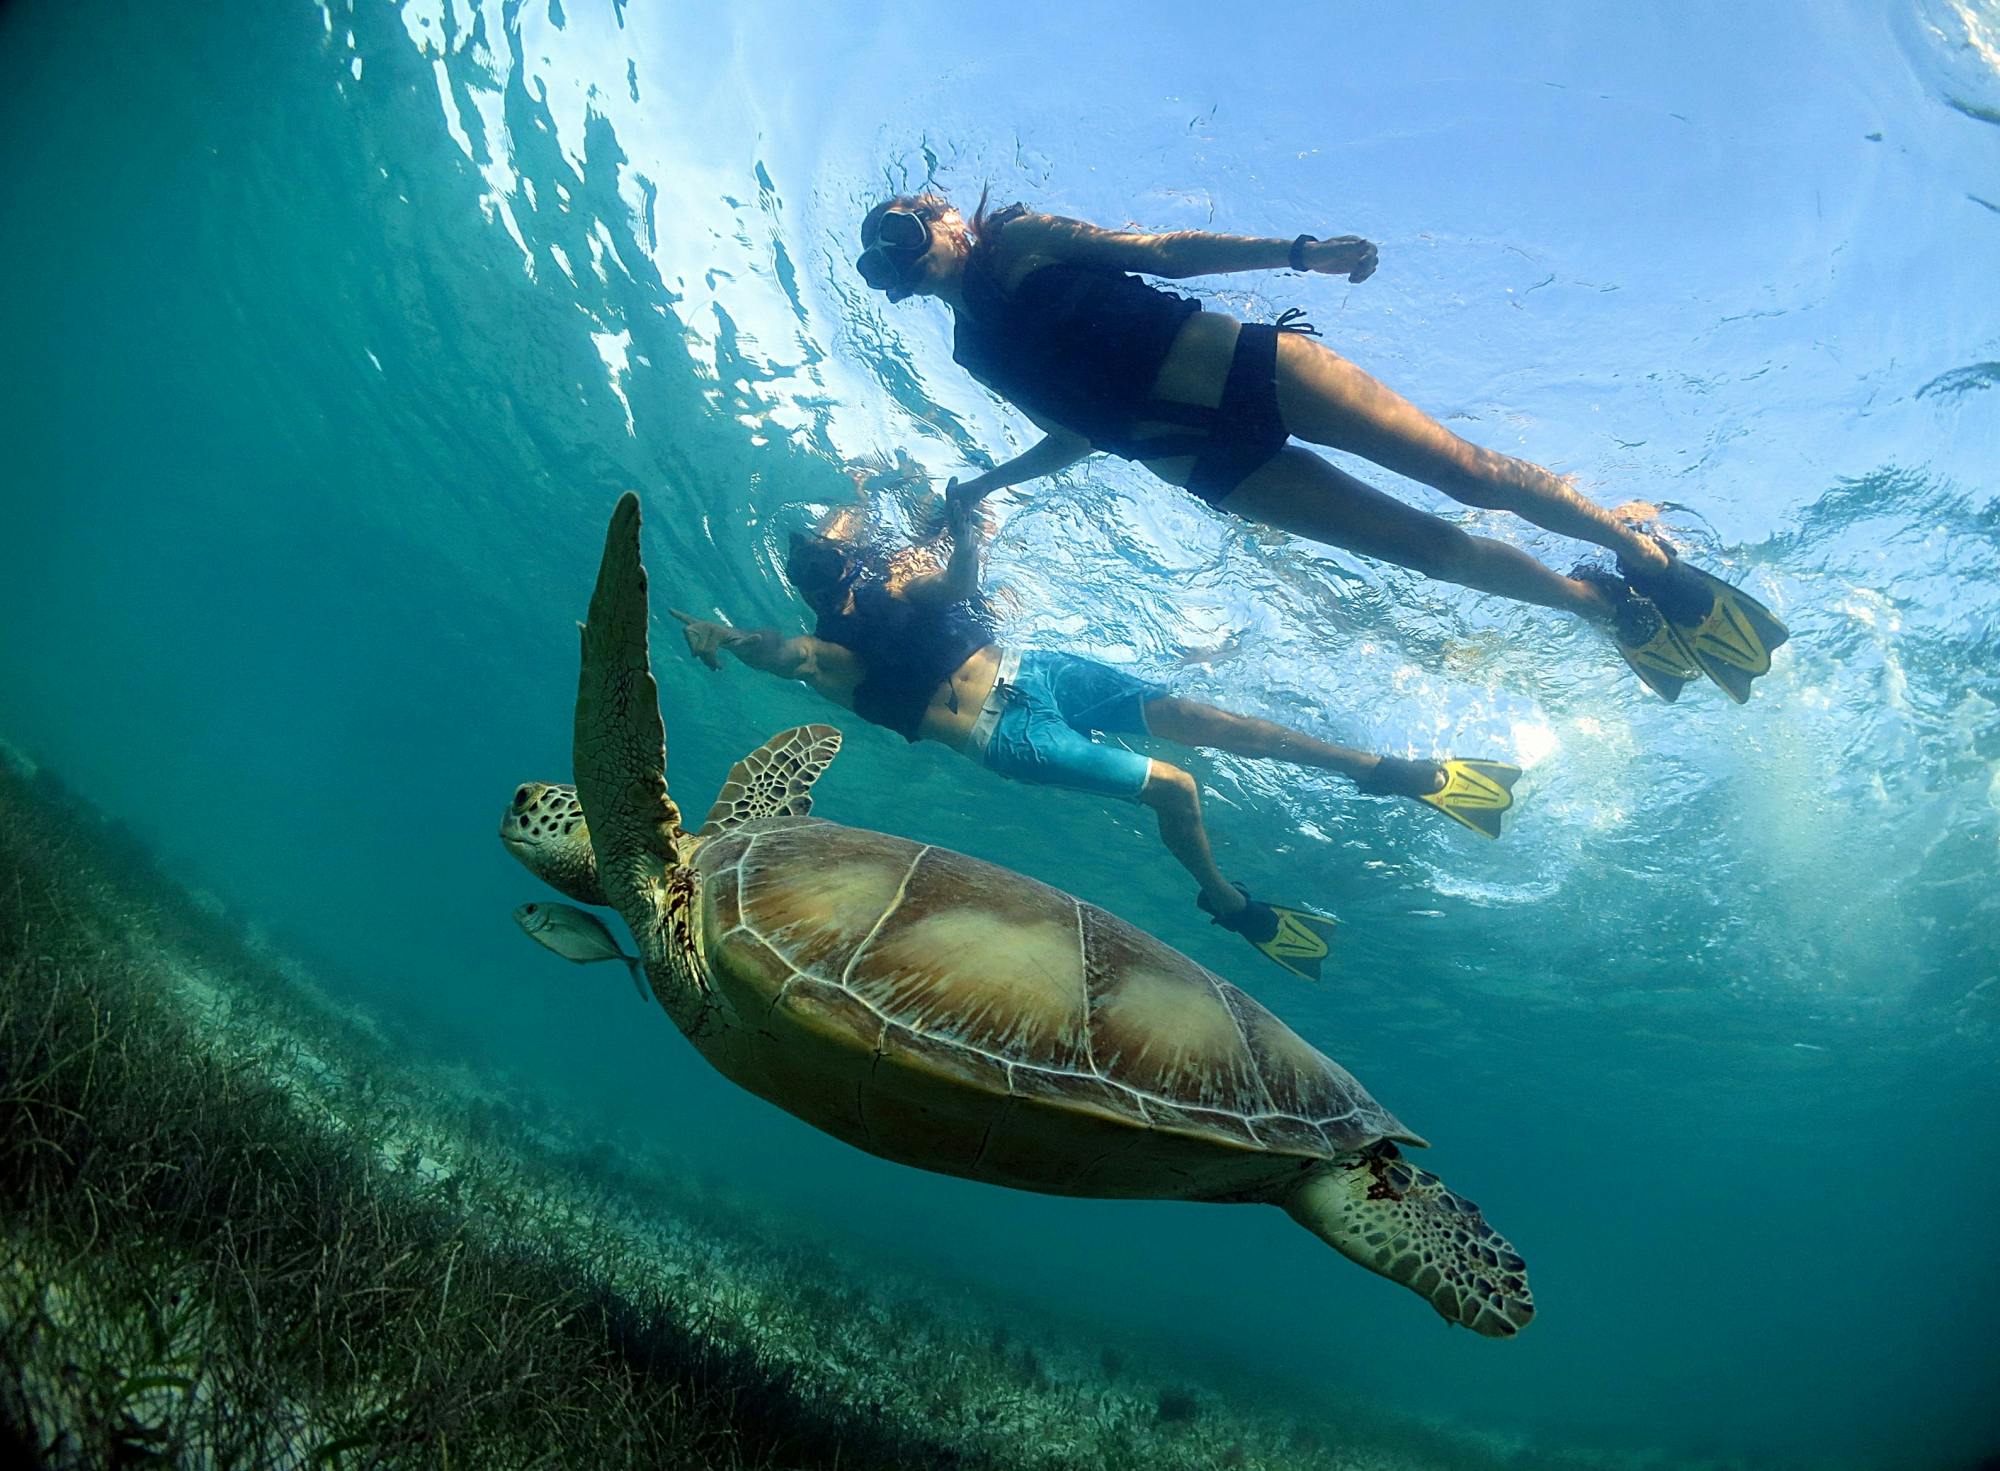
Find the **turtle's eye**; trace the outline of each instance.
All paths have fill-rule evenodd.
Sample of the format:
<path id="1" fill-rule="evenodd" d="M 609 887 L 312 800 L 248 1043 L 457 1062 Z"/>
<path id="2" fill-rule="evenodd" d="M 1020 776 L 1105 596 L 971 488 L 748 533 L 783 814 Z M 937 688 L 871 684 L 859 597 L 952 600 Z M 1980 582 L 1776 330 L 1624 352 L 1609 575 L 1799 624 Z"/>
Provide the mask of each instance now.
<path id="1" fill-rule="evenodd" d="M 530 904 L 525 907 L 524 912 L 531 915 L 538 912 L 538 905 L 534 904 Z"/>
<path id="2" fill-rule="evenodd" d="M 514 796 L 513 803 L 516 810 L 523 810 L 529 801 L 530 793 L 528 786 L 524 784 L 518 788 Z"/>

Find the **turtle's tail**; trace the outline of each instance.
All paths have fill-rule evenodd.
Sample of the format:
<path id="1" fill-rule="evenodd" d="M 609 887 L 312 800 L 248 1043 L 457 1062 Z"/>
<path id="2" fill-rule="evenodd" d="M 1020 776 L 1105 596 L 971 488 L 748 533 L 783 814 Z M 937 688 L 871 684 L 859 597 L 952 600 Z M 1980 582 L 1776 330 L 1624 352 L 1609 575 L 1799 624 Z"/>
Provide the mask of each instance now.
<path id="1" fill-rule="evenodd" d="M 1533 1318 L 1534 1308 L 1524 1262 L 1507 1241 L 1487 1224 L 1476 1205 L 1449 1190 L 1440 1179 L 1408 1163 L 1392 1143 L 1384 1142 L 1359 1153 L 1338 1157 L 1307 1175 L 1279 1202 L 1294 1219 L 1357 1263 L 1424 1296 L 1442 1317 L 1490 1337 L 1512 1337 Z"/>

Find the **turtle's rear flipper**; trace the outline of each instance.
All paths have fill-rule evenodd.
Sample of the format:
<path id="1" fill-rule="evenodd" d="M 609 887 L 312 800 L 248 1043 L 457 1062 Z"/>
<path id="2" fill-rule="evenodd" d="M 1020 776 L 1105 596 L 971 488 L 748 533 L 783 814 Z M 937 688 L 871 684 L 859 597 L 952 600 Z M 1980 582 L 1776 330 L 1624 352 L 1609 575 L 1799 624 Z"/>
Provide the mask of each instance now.
<path id="1" fill-rule="evenodd" d="M 642 961 L 638 957 L 622 955 L 617 957 L 626 964 L 640 999 L 645 1003 L 652 1004 L 656 999 L 645 974 Z"/>
<path id="2" fill-rule="evenodd" d="M 1484 1220 L 1477 1206 L 1452 1192 L 1438 1178 L 1411 1165 L 1392 1144 L 1384 1142 L 1360 1154 L 1343 1156 L 1308 1175 L 1280 1202 L 1294 1219 L 1357 1263 L 1423 1295 L 1441 1316 L 1488 1337 L 1512 1337 L 1534 1317 L 1524 1260 Z"/>

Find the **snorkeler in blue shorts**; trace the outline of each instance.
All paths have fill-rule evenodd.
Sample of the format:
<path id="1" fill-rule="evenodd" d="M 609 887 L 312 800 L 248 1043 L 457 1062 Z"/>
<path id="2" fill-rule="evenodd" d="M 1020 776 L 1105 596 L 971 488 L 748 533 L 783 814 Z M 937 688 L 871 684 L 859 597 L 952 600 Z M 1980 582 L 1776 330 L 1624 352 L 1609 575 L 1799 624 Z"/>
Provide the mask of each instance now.
<path id="1" fill-rule="evenodd" d="M 1187 699 L 1103 663 L 1066 653 L 1002 647 L 980 592 L 981 514 L 962 499 L 951 506 L 949 559 L 942 563 L 925 547 L 885 556 L 863 548 L 854 507 L 831 512 L 815 532 L 794 534 L 786 567 L 788 579 L 818 618 L 814 634 L 787 637 L 773 629 L 744 630 L 677 611 L 691 653 L 714 669 L 723 650 L 750 667 L 801 683 L 910 741 L 931 740 L 955 749 L 1003 777 L 1141 802 L 1155 811 L 1165 847 L 1198 880 L 1200 908 L 1289 971 L 1317 980 L 1333 921 L 1316 912 L 1257 900 L 1224 877 L 1216 864 L 1203 823 L 1197 783 L 1183 768 L 1094 735 L 1150 739 L 1321 768 L 1347 776 L 1368 794 L 1417 798 L 1487 836 L 1497 836 L 1519 769 L 1499 763 L 1453 759 L 1433 761 L 1369 754 L 1315 739 L 1296 730 Z"/>

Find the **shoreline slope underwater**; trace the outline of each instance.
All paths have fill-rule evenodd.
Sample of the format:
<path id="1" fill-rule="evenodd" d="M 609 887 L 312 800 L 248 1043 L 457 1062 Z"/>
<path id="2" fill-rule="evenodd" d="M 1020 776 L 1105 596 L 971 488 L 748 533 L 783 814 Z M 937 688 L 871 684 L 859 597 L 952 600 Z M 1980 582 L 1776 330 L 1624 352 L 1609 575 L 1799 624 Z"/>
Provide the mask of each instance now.
<path id="1" fill-rule="evenodd" d="M 1327 1393 L 1319 1417 L 1284 1410 L 1246 1386 L 1191 1377 L 1187 1364 L 1035 1314 L 1029 1335 L 1002 1302 L 885 1266 L 813 1229 L 717 1196 L 661 1159 L 638 1158 L 568 1126 L 547 1100 L 394 1045 L 375 1017 L 335 1002 L 211 897 L 184 891 L 125 825 L 94 811 L 45 767 L 0 763 L 0 1146 L 0 1443 L 15 1465 L 472 1465 L 1294 1467 L 1315 1471 L 1502 1471 L 1503 1467 L 1744 1469 L 1758 1463 L 1590 1453 L 1439 1430 Z"/>

